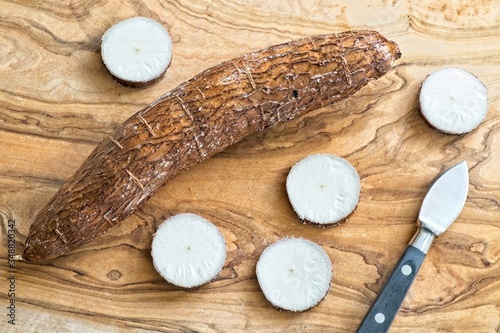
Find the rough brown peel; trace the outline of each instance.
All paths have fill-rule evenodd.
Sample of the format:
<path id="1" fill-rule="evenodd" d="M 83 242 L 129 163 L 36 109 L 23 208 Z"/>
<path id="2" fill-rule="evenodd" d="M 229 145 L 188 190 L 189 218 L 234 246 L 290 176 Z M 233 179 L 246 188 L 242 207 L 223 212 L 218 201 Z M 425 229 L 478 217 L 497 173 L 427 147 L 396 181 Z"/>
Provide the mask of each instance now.
<path id="1" fill-rule="evenodd" d="M 290 120 L 311 111 L 331 104 L 350 96 L 372 80 L 381 77 L 391 68 L 394 61 L 400 57 L 398 46 L 374 31 L 353 31 L 336 34 L 308 37 L 247 54 L 208 69 L 169 92 L 125 121 L 112 135 L 101 142 L 77 171 L 59 190 L 37 216 L 30 229 L 23 258 L 30 261 L 45 261 L 65 253 L 105 232 L 131 214 L 169 180 L 179 173 L 219 152 L 250 134 Z"/>

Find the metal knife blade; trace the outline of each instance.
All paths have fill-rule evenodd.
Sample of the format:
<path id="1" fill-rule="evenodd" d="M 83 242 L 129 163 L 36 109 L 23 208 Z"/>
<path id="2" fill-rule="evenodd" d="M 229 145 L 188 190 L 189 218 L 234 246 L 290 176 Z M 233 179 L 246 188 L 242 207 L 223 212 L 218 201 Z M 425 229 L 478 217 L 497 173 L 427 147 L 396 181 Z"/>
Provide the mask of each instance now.
<path id="1" fill-rule="evenodd" d="M 419 220 L 424 227 L 438 236 L 448 228 L 459 215 L 465 203 L 467 197 L 469 181 L 467 163 L 464 161 L 447 170 L 434 181 L 427 193 L 422 204 L 419 215 Z"/>
<path id="2" fill-rule="evenodd" d="M 467 163 L 463 161 L 449 169 L 436 178 L 427 193 L 423 201 L 419 215 L 420 228 L 394 269 L 357 331 L 359 333 L 380 333 L 387 332 L 422 264 L 435 236 L 439 235 L 447 229 L 459 215 L 465 203 L 467 197 L 469 181 Z"/>

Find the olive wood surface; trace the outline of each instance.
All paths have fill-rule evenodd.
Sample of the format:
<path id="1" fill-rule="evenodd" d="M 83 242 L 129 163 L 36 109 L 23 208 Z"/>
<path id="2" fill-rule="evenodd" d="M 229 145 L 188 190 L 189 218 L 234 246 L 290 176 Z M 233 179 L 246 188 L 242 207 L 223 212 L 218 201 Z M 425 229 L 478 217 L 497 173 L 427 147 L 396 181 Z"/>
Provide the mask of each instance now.
<path id="1" fill-rule="evenodd" d="M 423 197 L 435 175 L 461 160 L 467 160 L 470 170 L 470 192 L 464 209 L 455 223 L 436 239 L 389 332 L 500 332 L 500 115 L 500 7 L 495 0 L 480 0 L 263 1 L 259 0 L 185 1 L 0 1 L 0 275 L 0 332 L 354 332 L 417 229 L 416 219 Z M 18 261 L 9 268 L 7 241 L 10 221 L 15 221 L 16 253 L 21 255 L 31 221 L 59 188 L 78 168 L 96 146 L 124 120 L 165 93 L 209 67 L 251 51 L 306 36 L 365 28 L 377 30 L 400 46 L 402 57 L 385 77 L 372 82 L 347 100 L 251 136 L 174 178 L 134 214 L 102 236 L 68 254 L 41 265 Z M 331 258 L 334 269 L 330 293 L 317 307 L 302 313 L 280 312 L 267 302 L 258 286 L 254 269 L 261 251 L 272 242 L 290 236 L 307 238 L 321 245 Z M 157 226 L 168 216 L 187 211 L 200 214 L 219 227 L 226 240 L 228 254 L 224 268 L 217 280 L 194 290 L 184 290 L 166 283 L 154 270 L 150 255 L 151 239 Z M 293 163 L 313 153 L 333 153 L 348 159 L 359 172 L 362 187 L 359 206 L 346 222 L 337 227 L 324 229 L 300 223 L 286 197 L 285 178 Z M 108 75 L 99 54 L 101 35 L 114 23 L 137 14 L 160 21 L 173 36 L 173 61 L 164 78 L 150 88 L 137 90 L 121 86 Z M 419 87 L 428 73 L 446 66 L 456 66 L 474 73 L 487 87 L 490 106 L 486 120 L 474 131 L 464 136 L 445 135 L 429 127 L 419 113 L 417 100 Z M 8 303 L 15 298 L 16 326 L 8 324 Z M 15 297 L 9 297 L 8 277 L 15 275 Z"/>

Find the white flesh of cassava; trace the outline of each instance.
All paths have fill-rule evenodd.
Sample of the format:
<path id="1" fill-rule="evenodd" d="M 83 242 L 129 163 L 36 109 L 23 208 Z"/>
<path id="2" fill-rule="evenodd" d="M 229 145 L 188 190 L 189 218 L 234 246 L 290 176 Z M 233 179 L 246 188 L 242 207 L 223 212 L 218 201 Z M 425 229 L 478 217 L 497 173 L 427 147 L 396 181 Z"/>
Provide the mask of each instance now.
<path id="1" fill-rule="evenodd" d="M 429 75 L 424 81 L 420 90 L 419 99 L 421 112 L 430 125 L 445 133 L 454 134 L 464 134 L 470 132 L 480 124 L 486 116 L 488 108 L 487 92 L 486 88 L 479 79 L 470 73 L 464 70 L 456 68 L 443 68 Z"/>
<path id="2" fill-rule="evenodd" d="M 225 240 L 219 229 L 203 217 L 190 213 L 184 213 L 173 216 L 161 224 L 153 238 L 151 252 L 155 268 L 164 279 L 175 285 L 186 288 L 196 287 L 212 281 L 223 268 L 226 255 Z"/>
<path id="3" fill-rule="evenodd" d="M 340 157 L 329 154 L 317 154 L 308 156 L 293 166 L 289 173 L 286 183 L 286 188 L 290 202 L 300 219 L 319 225 L 330 225 L 340 222 L 353 212 L 357 206 L 360 192 L 360 180 L 357 172 L 353 166 L 346 160 Z"/>
<path id="4" fill-rule="evenodd" d="M 318 304 L 327 294 L 330 288 L 332 276 L 332 267 L 330 259 L 324 250 L 316 243 L 300 238 L 286 238 L 271 245 L 264 250 L 257 263 L 256 271 L 259 285 L 267 300 L 277 308 L 295 312 L 304 311 Z"/>
<path id="5" fill-rule="evenodd" d="M 102 42 L 101 51 L 104 64 L 112 75 L 122 81 L 140 83 L 146 83 L 156 79 L 164 73 L 170 63 L 172 56 L 172 41 L 166 29 L 159 23 L 151 19 L 143 17 L 134 17 L 122 21 L 114 25 L 106 31 L 102 38 Z"/>

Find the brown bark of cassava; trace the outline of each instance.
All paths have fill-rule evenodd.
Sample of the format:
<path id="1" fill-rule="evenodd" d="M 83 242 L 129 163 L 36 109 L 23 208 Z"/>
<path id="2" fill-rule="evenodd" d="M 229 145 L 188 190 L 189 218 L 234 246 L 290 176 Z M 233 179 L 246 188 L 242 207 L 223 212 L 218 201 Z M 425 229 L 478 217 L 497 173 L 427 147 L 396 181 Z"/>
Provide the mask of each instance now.
<path id="1" fill-rule="evenodd" d="M 343 33 L 310 37 L 270 47 L 260 51 L 249 53 L 206 70 L 163 96 L 125 121 L 112 135 L 99 144 L 80 168 L 60 189 L 37 216 L 30 229 L 23 258 L 30 261 L 45 261 L 65 253 L 101 234 L 128 216 L 168 181 L 180 172 L 206 159 L 250 134 L 289 120 L 348 97 L 372 80 L 384 75 L 400 55 L 398 46 L 374 31 L 353 31 Z"/>

